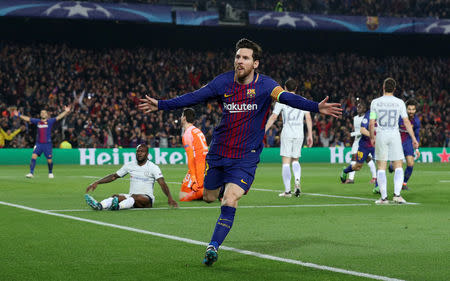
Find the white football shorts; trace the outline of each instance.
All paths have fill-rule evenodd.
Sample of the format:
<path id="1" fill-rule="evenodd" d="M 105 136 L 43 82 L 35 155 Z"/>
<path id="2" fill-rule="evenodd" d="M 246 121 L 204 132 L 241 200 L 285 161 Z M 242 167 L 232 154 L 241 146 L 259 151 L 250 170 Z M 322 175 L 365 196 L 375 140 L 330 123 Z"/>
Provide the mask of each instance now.
<path id="1" fill-rule="evenodd" d="M 301 157 L 301 151 L 303 143 L 303 137 L 301 138 L 285 138 L 281 137 L 280 148 L 280 155 L 286 157 L 297 158 Z"/>
<path id="2" fill-rule="evenodd" d="M 395 161 L 404 159 L 403 149 L 400 134 L 398 130 L 393 132 L 387 131 L 377 131 L 375 146 L 375 152 L 376 160 L 385 161 Z"/>

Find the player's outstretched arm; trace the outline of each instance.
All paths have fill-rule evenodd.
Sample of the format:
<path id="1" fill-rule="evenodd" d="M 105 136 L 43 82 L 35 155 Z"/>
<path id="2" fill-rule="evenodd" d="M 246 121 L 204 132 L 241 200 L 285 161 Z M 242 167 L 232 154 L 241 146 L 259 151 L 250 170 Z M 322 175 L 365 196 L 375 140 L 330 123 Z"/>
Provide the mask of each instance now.
<path id="1" fill-rule="evenodd" d="M 417 140 L 414 132 L 412 128 L 412 126 L 407 116 L 403 120 L 405 126 L 409 134 L 412 139 L 413 148 L 418 149 L 419 145 L 419 144 Z"/>
<path id="2" fill-rule="evenodd" d="M 168 202 L 169 206 L 176 208 L 178 208 L 178 206 L 177 202 L 173 199 L 169 189 L 163 177 L 162 177 L 158 179 L 157 180 L 161 188 L 164 193 L 168 198 Z"/>
<path id="3" fill-rule="evenodd" d="M 272 113 L 267 122 L 265 127 L 265 131 L 267 134 L 267 132 L 273 124 L 277 119 L 278 115 L 273 113 Z"/>
<path id="4" fill-rule="evenodd" d="M 338 103 L 328 103 L 329 96 L 328 96 L 320 102 L 318 106 L 319 108 L 319 112 L 326 115 L 330 115 L 334 117 L 340 117 L 342 114 L 343 109 L 342 109 L 340 104 Z"/>
<path id="5" fill-rule="evenodd" d="M 86 189 L 86 193 L 87 193 L 96 189 L 98 184 L 102 184 L 111 182 L 115 180 L 120 177 L 116 174 L 118 173 L 116 173 L 108 175 L 101 179 L 96 181 L 88 186 Z"/>
<path id="6" fill-rule="evenodd" d="M 69 106 L 65 106 L 64 109 L 64 111 L 57 116 L 56 119 L 58 121 L 62 119 L 69 113 L 71 109 L 70 104 Z"/>

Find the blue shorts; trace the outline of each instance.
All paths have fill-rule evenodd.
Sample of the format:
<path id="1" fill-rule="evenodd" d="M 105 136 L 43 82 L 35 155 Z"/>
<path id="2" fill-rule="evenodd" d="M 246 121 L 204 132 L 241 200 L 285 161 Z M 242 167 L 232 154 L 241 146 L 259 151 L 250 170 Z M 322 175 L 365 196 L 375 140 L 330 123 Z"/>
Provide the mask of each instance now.
<path id="1" fill-rule="evenodd" d="M 408 139 L 406 141 L 402 142 L 402 145 L 405 158 L 407 156 L 413 156 L 414 158 L 414 149 L 412 144 L 412 140 Z"/>
<path id="2" fill-rule="evenodd" d="M 216 155 L 206 157 L 206 169 L 205 174 L 204 187 L 209 190 L 214 190 L 228 183 L 233 183 L 239 186 L 247 193 L 254 179 L 256 169 L 259 162 L 259 157 L 253 157 L 256 159 L 241 158 L 239 159 L 227 158 Z"/>
<path id="3" fill-rule="evenodd" d="M 52 159 L 52 143 L 48 143 L 44 144 L 40 143 L 36 143 L 34 148 L 33 153 L 38 155 L 39 157 L 43 152 L 47 159 Z"/>
<path id="4" fill-rule="evenodd" d="M 372 158 L 374 158 L 375 152 L 375 148 L 373 147 L 367 147 L 359 146 L 358 148 L 356 160 L 359 163 L 364 163 L 369 155 L 370 153 L 372 156 Z"/>

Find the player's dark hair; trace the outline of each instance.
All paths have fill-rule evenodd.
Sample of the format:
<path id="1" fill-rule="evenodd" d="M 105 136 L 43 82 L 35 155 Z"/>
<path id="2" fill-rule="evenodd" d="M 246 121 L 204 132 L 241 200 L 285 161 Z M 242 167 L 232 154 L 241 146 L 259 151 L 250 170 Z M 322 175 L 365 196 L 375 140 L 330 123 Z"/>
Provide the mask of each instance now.
<path id="1" fill-rule="evenodd" d="M 254 42 L 248 39 L 244 38 L 242 38 L 236 43 L 235 50 L 237 51 L 242 48 L 246 48 L 251 49 L 253 50 L 253 54 L 252 56 L 255 61 L 258 60 L 260 60 L 262 56 L 262 50 L 261 46 Z"/>
<path id="2" fill-rule="evenodd" d="M 395 91 L 396 87 L 396 81 L 392 78 L 389 77 L 384 80 L 383 84 L 385 91 L 385 92 L 389 93 L 393 93 Z"/>
<path id="3" fill-rule="evenodd" d="M 289 78 L 285 83 L 285 87 L 287 91 L 293 92 L 296 91 L 296 90 L 298 86 L 297 81 L 291 78 Z"/>
<path id="4" fill-rule="evenodd" d="M 414 98 L 411 98 L 406 101 L 406 106 L 410 106 L 411 105 L 416 107 L 417 109 L 418 103 Z"/>
<path id="5" fill-rule="evenodd" d="M 195 110 L 192 108 L 185 108 L 183 111 L 183 116 L 187 119 L 185 120 L 189 123 L 193 123 L 195 120 Z"/>

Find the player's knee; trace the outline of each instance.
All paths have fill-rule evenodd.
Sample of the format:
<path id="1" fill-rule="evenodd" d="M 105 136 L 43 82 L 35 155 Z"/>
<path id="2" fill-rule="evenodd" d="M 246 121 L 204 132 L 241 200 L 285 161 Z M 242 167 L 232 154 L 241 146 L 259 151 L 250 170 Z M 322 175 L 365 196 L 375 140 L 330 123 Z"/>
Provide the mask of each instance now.
<path id="1" fill-rule="evenodd" d="M 353 166 L 353 170 L 355 171 L 359 171 L 360 170 L 362 166 L 358 164 L 357 164 Z"/>
<path id="2" fill-rule="evenodd" d="M 217 198 L 214 196 L 212 196 L 209 194 L 204 193 L 203 196 L 203 201 L 207 203 L 211 203 L 215 201 Z"/>

